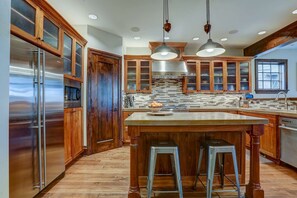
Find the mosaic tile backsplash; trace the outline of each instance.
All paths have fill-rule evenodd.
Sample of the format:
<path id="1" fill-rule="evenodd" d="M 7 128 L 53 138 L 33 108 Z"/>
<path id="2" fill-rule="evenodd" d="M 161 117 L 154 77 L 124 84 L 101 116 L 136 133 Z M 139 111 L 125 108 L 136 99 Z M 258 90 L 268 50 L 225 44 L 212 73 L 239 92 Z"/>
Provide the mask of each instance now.
<path id="1" fill-rule="evenodd" d="M 157 101 L 161 103 L 166 107 L 185 108 L 189 108 L 222 107 L 238 107 L 239 103 L 239 98 L 244 96 L 243 94 L 227 93 L 216 93 L 208 94 L 204 93 L 182 94 L 182 83 L 181 79 L 154 79 L 152 85 L 152 94 L 140 94 L 142 93 L 133 94 L 134 98 L 134 108 L 144 108 L 149 106 L 147 105 L 153 101 Z M 280 109 L 284 109 L 285 107 L 284 100 L 266 99 L 267 100 L 259 99 L 253 99 L 248 102 L 250 108 L 257 108 Z M 295 102 L 291 101 L 288 101 L 289 105 L 289 109 L 294 110 L 296 109 Z M 125 98 L 125 93 L 123 98 Z M 242 102 L 239 104 L 242 105 Z"/>

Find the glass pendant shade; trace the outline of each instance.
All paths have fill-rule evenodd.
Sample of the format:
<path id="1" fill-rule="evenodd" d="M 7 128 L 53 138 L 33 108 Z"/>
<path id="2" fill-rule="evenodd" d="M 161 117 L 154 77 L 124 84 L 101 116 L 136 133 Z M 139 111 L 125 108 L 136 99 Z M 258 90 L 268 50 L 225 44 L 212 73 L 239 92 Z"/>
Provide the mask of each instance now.
<path id="1" fill-rule="evenodd" d="M 198 56 L 202 57 L 206 57 L 217 56 L 225 52 L 225 51 L 224 47 L 220 44 L 216 42 L 213 42 L 212 39 L 208 39 L 207 43 L 206 43 L 200 47 L 197 53 L 195 54 Z"/>
<path id="2" fill-rule="evenodd" d="M 175 49 L 172 48 L 168 46 L 164 43 L 163 44 L 155 48 L 155 49 L 151 55 L 151 58 L 155 60 L 168 60 L 176 58 L 178 55 Z"/>

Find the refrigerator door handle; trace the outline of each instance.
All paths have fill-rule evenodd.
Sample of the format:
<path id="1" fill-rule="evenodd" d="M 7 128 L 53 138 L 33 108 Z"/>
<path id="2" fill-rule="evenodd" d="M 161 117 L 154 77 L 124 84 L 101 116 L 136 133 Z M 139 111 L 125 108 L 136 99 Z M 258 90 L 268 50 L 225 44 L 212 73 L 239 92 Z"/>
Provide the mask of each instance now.
<path id="1" fill-rule="evenodd" d="M 43 117 L 42 115 L 43 121 L 43 150 L 44 156 L 43 154 L 44 168 L 44 185 L 45 187 L 47 183 L 46 178 L 47 169 L 46 148 L 46 116 L 45 99 L 45 52 L 43 51 L 42 55 L 43 59 L 42 64 L 42 102 L 43 110 L 42 108 Z"/>
<path id="2" fill-rule="evenodd" d="M 42 150 L 41 139 L 41 106 L 40 102 L 41 96 L 40 91 L 40 72 L 41 60 L 40 53 L 41 53 L 39 48 L 38 47 L 37 71 L 37 90 L 38 88 L 37 97 L 37 113 L 38 131 L 38 156 L 39 174 L 39 180 L 40 192 L 43 188 L 42 183 L 42 155 L 41 148 Z"/>

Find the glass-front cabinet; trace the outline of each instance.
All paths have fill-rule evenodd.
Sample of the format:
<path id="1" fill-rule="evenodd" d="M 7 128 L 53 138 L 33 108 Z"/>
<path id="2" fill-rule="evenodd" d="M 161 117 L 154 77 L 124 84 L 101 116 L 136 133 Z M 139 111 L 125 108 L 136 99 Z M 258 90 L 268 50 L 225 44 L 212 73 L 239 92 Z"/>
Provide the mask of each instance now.
<path id="1" fill-rule="evenodd" d="M 80 44 L 76 42 L 75 51 L 75 64 L 74 77 L 81 79 L 82 77 L 82 60 L 83 62 L 82 55 L 82 45 L 80 45 Z"/>
<path id="2" fill-rule="evenodd" d="M 35 5 L 29 1 L 21 0 L 12 0 L 11 3 L 11 20 L 12 30 L 16 31 L 23 36 L 26 36 L 33 40 L 37 37 L 36 34 L 36 22 L 37 16 L 36 18 L 37 13 L 37 9 L 36 5 Z"/>
<path id="3" fill-rule="evenodd" d="M 64 32 L 63 41 L 63 49 L 64 69 L 64 77 L 74 80 L 75 80 L 83 82 L 83 46 L 77 42 L 74 38 L 70 37 L 66 32 Z"/>
<path id="4" fill-rule="evenodd" d="M 251 84 L 250 67 L 250 62 L 245 61 L 241 61 L 239 64 L 239 71 L 240 85 L 239 90 L 242 92 L 250 92 L 251 88 Z"/>
<path id="5" fill-rule="evenodd" d="M 29 0 L 11 0 L 11 32 L 15 35 L 49 51 L 57 55 L 61 55 L 60 38 L 61 30 L 59 26 L 44 13 L 33 1 Z"/>
<path id="6" fill-rule="evenodd" d="M 144 93 L 147 92 L 151 92 L 151 76 L 150 71 L 151 73 L 151 68 L 150 61 L 148 60 L 140 60 L 139 62 L 139 66 L 140 74 L 139 72 L 140 80 L 140 87 L 139 85 L 140 92 Z"/>
<path id="7" fill-rule="evenodd" d="M 54 49 L 55 50 L 59 50 L 59 46 L 60 38 L 59 40 L 60 31 L 59 27 L 45 16 L 43 19 L 43 37 L 42 41 L 50 47 Z"/>
<path id="8" fill-rule="evenodd" d="M 137 81 L 137 65 L 138 61 L 134 60 L 129 60 L 127 61 L 126 62 L 126 92 L 131 93 L 136 93 Z"/>
<path id="9" fill-rule="evenodd" d="M 147 60 L 142 56 L 139 57 L 135 56 L 125 56 L 125 92 L 128 93 L 151 93 L 151 88 L 152 84 L 151 75 L 152 62 L 147 56 Z"/>
<path id="10" fill-rule="evenodd" d="M 64 33 L 63 44 L 63 51 L 64 67 L 64 74 L 72 76 L 72 64 L 73 60 L 72 58 L 73 56 L 72 52 L 73 40 L 68 34 Z"/>
<path id="11" fill-rule="evenodd" d="M 210 66 L 210 62 L 208 61 L 201 61 L 200 63 L 200 67 L 198 68 L 200 81 L 199 80 L 200 84 L 200 91 L 203 92 L 209 92 L 211 88 L 211 83 Z"/>
<path id="12" fill-rule="evenodd" d="M 197 77 L 197 70 L 196 61 L 189 61 L 186 63 L 187 71 L 188 71 L 186 76 L 184 78 L 184 83 L 183 92 L 190 93 L 198 91 L 197 82 L 198 82 Z"/>
<path id="13" fill-rule="evenodd" d="M 227 61 L 227 75 L 226 73 L 227 79 L 227 91 L 230 92 L 234 92 L 238 91 L 237 80 L 237 62 L 235 61 Z"/>
<path id="14" fill-rule="evenodd" d="M 216 92 L 220 92 L 224 91 L 224 83 L 225 85 L 224 78 L 224 62 L 222 61 L 214 61 L 212 62 L 213 66 L 213 91 Z"/>
<path id="15" fill-rule="evenodd" d="M 251 57 L 221 57 L 223 58 L 209 59 L 195 59 L 197 60 L 186 59 L 187 66 L 189 73 L 183 78 L 183 87 L 182 92 L 185 93 L 199 92 L 212 93 L 235 92 L 233 93 L 247 92 L 251 92 L 251 82 L 250 63 Z"/>

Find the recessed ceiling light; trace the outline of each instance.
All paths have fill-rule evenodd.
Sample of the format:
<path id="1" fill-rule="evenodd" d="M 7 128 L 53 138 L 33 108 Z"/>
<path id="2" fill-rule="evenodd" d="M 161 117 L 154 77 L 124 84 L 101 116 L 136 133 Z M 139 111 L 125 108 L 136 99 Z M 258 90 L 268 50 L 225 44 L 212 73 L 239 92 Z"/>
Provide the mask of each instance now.
<path id="1" fill-rule="evenodd" d="M 132 27 L 130 30 L 133 32 L 139 32 L 140 30 L 140 28 L 138 27 Z"/>
<path id="2" fill-rule="evenodd" d="M 266 33 L 266 31 L 262 31 L 258 32 L 258 35 L 262 35 Z"/>
<path id="3" fill-rule="evenodd" d="M 221 41 L 227 41 L 229 39 L 225 38 L 222 38 Z"/>
<path id="4" fill-rule="evenodd" d="M 229 34 L 235 34 L 239 32 L 238 30 L 233 30 L 229 31 Z"/>
<path id="5" fill-rule="evenodd" d="M 93 14 L 89 14 L 88 17 L 93 20 L 94 20 L 98 19 L 97 15 Z"/>
<path id="6" fill-rule="evenodd" d="M 134 39 L 136 40 L 140 40 L 141 38 L 139 36 L 135 36 Z"/>
<path id="7" fill-rule="evenodd" d="M 199 40 L 199 37 L 194 37 L 193 39 L 194 41 Z"/>
<path id="8" fill-rule="evenodd" d="M 165 36 L 164 38 L 165 40 L 169 40 L 171 38 L 169 36 Z"/>
<path id="9" fill-rule="evenodd" d="M 297 9 L 293 11 L 292 14 L 297 14 Z"/>

